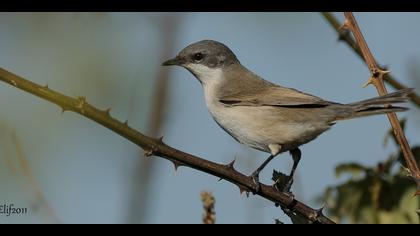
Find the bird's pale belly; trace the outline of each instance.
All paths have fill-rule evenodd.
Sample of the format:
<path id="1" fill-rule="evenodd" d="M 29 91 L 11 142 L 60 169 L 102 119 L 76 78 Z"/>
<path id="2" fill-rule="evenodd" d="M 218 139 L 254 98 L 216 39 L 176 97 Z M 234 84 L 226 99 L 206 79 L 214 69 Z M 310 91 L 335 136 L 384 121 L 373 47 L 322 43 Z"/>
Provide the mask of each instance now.
<path id="1" fill-rule="evenodd" d="M 281 145 L 281 152 L 291 150 L 314 139 L 323 132 L 329 128 L 323 125 L 318 125 L 308 122 L 290 122 L 290 118 L 283 116 L 281 111 L 273 110 L 278 108 L 267 106 L 262 107 L 242 106 L 227 107 L 219 103 L 208 106 L 210 112 L 218 124 L 227 132 L 239 142 L 256 149 L 270 153 L 269 144 L 277 144 Z"/>

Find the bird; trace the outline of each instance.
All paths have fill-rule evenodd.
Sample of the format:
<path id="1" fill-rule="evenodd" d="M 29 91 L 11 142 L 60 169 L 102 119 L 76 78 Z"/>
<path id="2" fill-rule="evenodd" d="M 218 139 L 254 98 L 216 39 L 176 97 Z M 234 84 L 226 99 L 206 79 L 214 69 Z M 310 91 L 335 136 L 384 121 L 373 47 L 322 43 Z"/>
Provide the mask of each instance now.
<path id="1" fill-rule="evenodd" d="M 282 191 L 291 193 L 290 189 L 293 182 L 293 177 L 302 155 L 299 147 L 315 139 L 321 134 L 328 130 L 337 122 L 344 120 L 380 114 L 404 111 L 408 109 L 404 107 L 391 106 L 391 104 L 405 102 L 413 91 L 412 88 L 403 89 L 393 93 L 357 102 L 346 104 L 328 101 L 316 96 L 291 88 L 276 84 L 262 78 L 242 65 L 234 53 L 224 44 L 214 40 L 201 40 L 185 47 L 173 58 L 163 62 L 161 66 L 180 66 L 188 70 L 201 84 L 204 91 L 205 102 L 210 114 L 218 125 L 238 142 L 252 148 L 269 154 L 269 156 L 250 176 L 256 185 L 255 191 L 259 191 L 259 174 L 273 158 L 284 152 L 289 152 L 293 160 L 293 165 Z"/>

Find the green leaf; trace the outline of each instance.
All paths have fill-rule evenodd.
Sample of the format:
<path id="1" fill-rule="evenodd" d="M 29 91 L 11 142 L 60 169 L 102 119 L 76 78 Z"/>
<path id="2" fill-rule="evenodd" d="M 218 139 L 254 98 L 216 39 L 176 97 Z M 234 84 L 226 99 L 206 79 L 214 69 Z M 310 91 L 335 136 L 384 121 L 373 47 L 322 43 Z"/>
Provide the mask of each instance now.
<path id="1" fill-rule="evenodd" d="M 281 172 L 274 170 L 273 171 L 272 179 L 275 183 L 276 181 L 276 188 L 281 190 L 282 188 L 283 190 L 287 183 L 288 182 L 289 176 L 284 174 Z"/>
<path id="2" fill-rule="evenodd" d="M 335 170 L 335 174 L 337 178 L 338 178 L 344 174 L 349 174 L 353 177 L 359 177 L 363 174 L 361 173 L 366 173 L 372 169 L 370 169 L 360 164 L 356 163 L 344 163 L 346 164 L 341 164 L 336 167 Z"/>

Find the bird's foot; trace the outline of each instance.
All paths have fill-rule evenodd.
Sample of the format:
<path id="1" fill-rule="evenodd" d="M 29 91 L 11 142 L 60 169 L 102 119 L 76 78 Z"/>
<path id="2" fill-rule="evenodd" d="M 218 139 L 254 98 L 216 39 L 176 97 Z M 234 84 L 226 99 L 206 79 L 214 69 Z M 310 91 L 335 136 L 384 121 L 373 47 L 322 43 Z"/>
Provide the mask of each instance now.
<path id="1" fill-rule="evenodd" d="M 259 192 L 261 188 L 259 180 L 259 173 L 260 172 L 256 171 L 254 172 L 250 175 L 250 177 L 253 181 L 254 185 L 252 186 L 253 192 L 252 190 L 253 194 L 255 194 Z"/>
<path id="2" fill-rule="evenodd" d="M 293 176 L 287 175 L 280 172 L 274 170 L 272 179 L 274 182 L 273 187 L 275 187 L 278 191 L 286 193 L 290 193 L 291 192 L 290 190 L 293 183 Z"/>
<path id="3" fill-rule="evenodd" d="M 293 177 L 288 176 L 280 173 L 280 177 L 279 175 L 273 185 L 274 188 L 278 190 L 278 191 L 289 195 L 293 198 L 294 198 L 294 196 L 291 190 L 291 187 L 293 183 Z"/>
<path id="4" fill-rule="evenodd" d="M 288 180 L 284 186 L 283 188 L 283 192 L 287 193 L 291 193 L 291 189 L 293 182 L 294 178 L 293 180 L 293 176 L 289 176 L 288 179 Z"/>

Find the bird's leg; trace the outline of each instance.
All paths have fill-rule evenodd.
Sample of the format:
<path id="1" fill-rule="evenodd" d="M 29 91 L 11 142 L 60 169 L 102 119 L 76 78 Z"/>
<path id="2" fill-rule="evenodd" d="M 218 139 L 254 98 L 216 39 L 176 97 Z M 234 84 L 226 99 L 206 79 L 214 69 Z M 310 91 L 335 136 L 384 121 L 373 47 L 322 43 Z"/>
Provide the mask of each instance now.
<path id="1" fill-rule="evenodd" d="M 274 155 L 270 155 L 255 171 L 251 174 L 251 176 L 254 181 L 254 182 L 259 183 L 259 174 L 271 160 L 275 157 Z"/>
<path id="2" fill-rule="evenodd" d="M 290 189 L 293 183 L 293 177 L 296 169 L 298 165 L 301 158 L 301 152 L 299 148 L 298 148 L 291 150 L 290 153 L 292 157 L 293 161 L 293 166 L 289 176 L 288 182 L 286 184 L 283 190 L 285 192 L 290 192 Z"/>
<path id="3" fill-rule="evenodd" d="M 269 146 L 271 153 L 271 154 L 250 176 L 256 185 L 255 192 L 259 192 L 260 189 L 259 174 L 271 160 L 279 154 L 281 146 L 277 144 L 270 144 Z"/>

